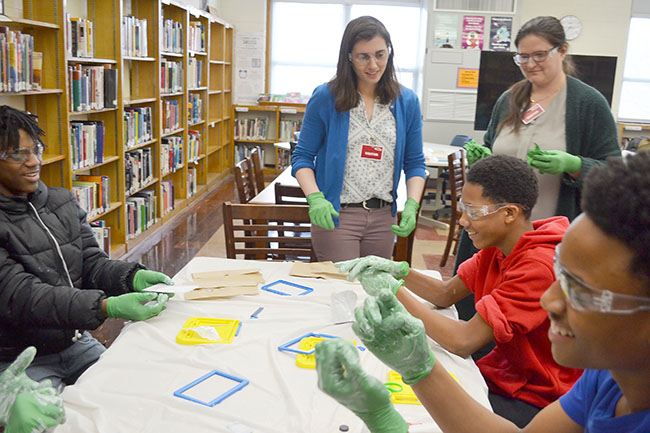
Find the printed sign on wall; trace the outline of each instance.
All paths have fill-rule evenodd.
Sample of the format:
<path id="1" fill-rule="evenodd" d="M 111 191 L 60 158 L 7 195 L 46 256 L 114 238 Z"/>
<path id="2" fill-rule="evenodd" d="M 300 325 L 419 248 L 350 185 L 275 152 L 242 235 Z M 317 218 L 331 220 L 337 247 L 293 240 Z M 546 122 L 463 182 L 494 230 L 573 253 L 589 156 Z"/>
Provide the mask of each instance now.
<path id="1" fill-rule="evenodd" d="M 513 21 L 512 17 L 491 17 L 490 28 L 490 36 L 489 49 L 493 51 L 509 51 L 510 47 L 512 30 L 512 23 Z"/>
<path id="2" fill-rule="evenodd" d="M 484 16 L 475 16 L 465 15 L 463 18 L 462 47 L 464 49 L 474 49 L 483 50 L 483 42 L 485 18 Z"/>
<path id="3" fill-rule="evenodd" d="M 435 30 L 434 35 L 434 48 L 458 48 L 457 43 L 458 20 L 457 15 L 446 13 L 439 13 L 434 16 L 435 21 L 434 26 Z"/>

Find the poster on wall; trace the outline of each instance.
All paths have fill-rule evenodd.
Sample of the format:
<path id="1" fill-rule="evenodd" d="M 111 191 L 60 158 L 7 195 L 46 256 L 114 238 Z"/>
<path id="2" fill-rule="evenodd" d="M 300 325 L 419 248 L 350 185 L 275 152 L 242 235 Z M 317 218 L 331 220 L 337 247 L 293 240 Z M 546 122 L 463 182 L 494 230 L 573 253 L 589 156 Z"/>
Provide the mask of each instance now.
<path id="1" fill-rule="evenodd" d="M 462 41 L 462 49 L 472 49 L 483 50 L 483 41 L 485 18 L 484 16 L 475 16 L 465 15 L 463 18 Z"/>
<path id="2" fill-rule="evenodd" d="M 236 103 L 255 103 L 259 94 L 264 92 L 265 40 L 264 32 L 236 32 L 235 48 L 234 91 L 234 99 Z"/>
<path id="3" fill-rule="evenodd" d="M 490 34 L 489 49 L 493 51 L 510 51 L 513 17 L 491 17 L 490 26 Z"/>
<path id="4" fill-rule="evenodd" d="M 437 13 L 434 17 L 434 48 L 458 48 L 457 43 L 458 21 L 456 14 L 442 13 Z"/>

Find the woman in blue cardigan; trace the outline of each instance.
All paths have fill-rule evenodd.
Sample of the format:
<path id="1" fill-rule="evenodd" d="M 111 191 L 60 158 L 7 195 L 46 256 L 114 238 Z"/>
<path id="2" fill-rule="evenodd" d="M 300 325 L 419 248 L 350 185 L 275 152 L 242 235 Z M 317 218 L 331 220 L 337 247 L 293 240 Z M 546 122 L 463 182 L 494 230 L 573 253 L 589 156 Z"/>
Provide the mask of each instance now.
<path id="1" fill-rule="evenodd" d="M 372 17 L 364 16 L 351 21 L 346 27 L 341 44 L 336 76 L 329 82 L 316 88 L 307 106 L 297 147 L 292 156 L 292 170 L 307 198 L 312 226 L 312 242 L 318 261 L 338 261 L 370 255 L 391 258 L 395 235 L 406 237 L 415 229 L 415 222 L 425 178 L 425 161 L 422 149 L 422 122 L 419 101 L 414 92 L 401 86 L 397 81 L 393 61 L 393 50 L 389 34 L 381 22 Z M 405 174 L 408 196 L 399 226 L 395 224 L 397 188 L 402 170 Z"/>

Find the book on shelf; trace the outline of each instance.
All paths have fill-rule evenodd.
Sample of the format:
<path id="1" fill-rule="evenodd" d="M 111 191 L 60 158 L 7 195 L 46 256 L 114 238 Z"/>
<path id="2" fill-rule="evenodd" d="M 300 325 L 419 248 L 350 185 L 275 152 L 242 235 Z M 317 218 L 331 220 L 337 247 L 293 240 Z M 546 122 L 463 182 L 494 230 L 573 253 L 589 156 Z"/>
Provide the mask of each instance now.
<path id="1" fill-rule="evenodd" d="M 163 26 L 161 35 L 162 43 L 162 51 L 165 53 L 169 53 L 182 54 L 183 50 L 183 29 L 181 23 L 170 19 L 163 19 Z"/>
<path id="2" fill-rule="evenodd" d="M 148 57 L 147 34 L 147 19 L 139 19 L 133 16 L 124 16 L 122 22 L 122 51 L 125 56 L 138 57 Z"/>
<path id="3" fill-rule="evenodd" d="M 110 207 L 110 180 L 109 176 L 101 175 L 76 175 L 76 181 L 78 185 L 83 185 L 79 182 L 84 182 L 84 185 L 88 185 L 91 183 L 95 183 L 95 189 L 94 191 L 96 195 L 95 199 L 99 213 L 107 212 Z"/>
<path id="4" fill-rule="evenodd" d="M 279 129 L 280 127 L 279 136 L 281 141 L 289 141 L 293 139 L 295 132 L 299 132 L 302 126 L 302 119 L 286 119 L 280 120 Z"/>
<path id="5" fill-rule="evenodd" d="M 162 196 L 161 194 L 162 202 L 163 214 L 166 214 L 170 212 L 174 209 L 174 186 L 171 180 L 161 181 L 162 191 Z"/>
<path id="6" fill-rule="evenodd" d="M 197 172 L 196 167 L 188 167 L 187 180 L 187 197 L 189 198 L 193 196 L 196 192 L 197 184 Z"/>
<path id="7" fill-rule="evenodd" d="M 153 171 L 152 148 L 144 148 L 142 149 L 131 150 L 125 153 L 125 187 L 128 195 L 134 194 L 137 190 L 142 188 L 153 180 Z"/>
<path id="8" fill-rule="evenodd" d="M 95 182 L 78 181 L 74 180 L 72 183 L 72 191 L 79 205 L 86 213 L 89 218 L 91 218 L 101 214 L 103 210 L 100 205 L 99 198 L 100 185 Z"/>
<path id="9" fill-rule="evenodd" d="M 202 119 L 202 109 L 203 103 L 202 99 L 200 95 L 195 93 L 190 93 L 188 99 L 188 119 L 190 123 L 199 123 Z"/>
<path id="10" fill-rule="evenodd" d="M 201 139 L 201 135 L 199 131 L 193 130 L 188 130 L 188 162 L 197 162 L 200 155 Z"/>
<path id="11" fill-rule="evenodd" d="M 111 227 L 106 225 L 105 221 L 101 220 L 97 220 L 89 223 L 91 229 L 99 247 L 108 255 L 110 256 L 111 234 Z"/>
<path id="12" fill-rule="evenodd" d="M 206 52 L 206 28 L 204 24 L 199 21 L 191 21 L 190 24 L 188 38 L 189 36 L 189 50 L 200 52 Z"/>
<path id="13" fill-rule="evenodd" d="M 195 58 L 191 57 L 188 62 L 188 88 L 197 88 L 202 86 L 202 68 L 203 62 Z"/>
<path id="14" fill-rule="evenodd" d="M 163 133 L 168 133 L 176 130 L 180 128 L 180 105 L 178 100 L 172 99 L 164 99 L 163 102 L 163 114 L 162 119 Z"/>
<path id="15" fill-rule="evenodd" d="M 34 38 L 31 34 L 23 33 L 18 30 L 12 30 L 5 26 L 0 26 L 0 92 L 18 92 L 40 90 L 41 68 L 43 67 L 39 67 L 38 74 L 38 82 L 34 81 Z"/>
<path id="16" fill-rule="evenodd" d="M 105 129 L 103 121 L 74 121 L 70 123 L 71 162 L 73 171 L 96 164 L 102 163 L 104 159 L 104 149 Z"/>
<path id="17" fill-rule="evenodd" d="M 70 44 L 68 48 L 68 55 L 72 57 L 86 58 L 90 58 L 94 57 L 94 23 L 91 21 L 84 18 L 72 17 L 67 14 L 69 25 L 69 32 Z"/>
<path id="18" fill-rule="evenodd" d="M 260 159 L 263 165 L 265 161 L 265 150 L 263 146 L 250 146 L 239 144 L 235 146 L 234 158 L 236 164 L 245 159 L 249 157 L 253 149 L 258 148 L 260 149 Z"/>
<path id="19" fill-rule="evenodd" d="M 155 221 L 155 216 L 156 200 L 154 191 L 149 190 L 145 190 L 137 193 L 126 199 L 127 229 L 127 239 L 133 239 L 145 231 L 153 225 Z"/>
<path id="20" fill-rule="evenodd" d="M 183 164 L 183 138 L 179 136 L 171 136 L 161 138 L 161 170 L 163 175 L 177 171 Z"/>
<path id="21" fill-rule="evenodd" d="M 124 129 L 124 135 L 125 150 L 138 145 L 139 144 L 147 142 L 153 139 L 152 114 L 152 107 L 125 107 L 123 115 Z"/>
<path id="22" fill-rule="evenodd" d="M 165 94 L 183 92 L 183 69 L 182 62 L 169 61 L 165 60 L 161 60 L 161 93 Z"/>
<path id="23" fill-rule="evenodd" d="M 236 118 L 234 121 L 234 136 L 235 140 L 266 140 L 269 121 L 269 118 L 260 118 L 256 117 L 254 118 Z"/>
<path id="24" fill-rule="evenodd" d="M 118 70 L 110 67 L 110 65 L 104 67 L 104 87 L 103 91 L 104 97 L 104 108 L 116 108 L 117 106 L 118 75 L 117 77 Z"/>
<path id="25" fill-rule="evenodd" d="M 69 102 L 72 112 L 80 112 L 117 107 L 117 74 L 118 70 L 110 67 L 110 65 L 102 66 L 95 66 L 78 64 L 68 65 L 68 84 L 71 91 L 69 95 Z"/>

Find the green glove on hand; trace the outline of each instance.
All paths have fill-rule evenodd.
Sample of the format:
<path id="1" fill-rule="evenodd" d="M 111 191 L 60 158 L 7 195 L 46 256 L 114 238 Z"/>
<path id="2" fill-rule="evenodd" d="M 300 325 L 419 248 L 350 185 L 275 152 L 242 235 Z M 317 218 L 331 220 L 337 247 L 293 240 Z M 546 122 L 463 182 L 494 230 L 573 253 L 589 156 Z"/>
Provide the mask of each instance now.
<path id="1" fill-rule="evenodd" d="M 16 398 L 21 392 L 28 391 L 39 388 L 41 385 L 27 376 L 25 372 L 27 368 L 33 360 L 36 354 L 36 347 L 30 346 L 23 351 L 16 359 L 0 376 L 0 425 L 7 425 L 10 412 Z"/>
<path id="2" fill-rule="evenodd" d="M 366 298 L 364 305 L 355 310 L 356 321 L 353 325 L 353 329 L 366 346 L 378 358 L 401 375 L 404 382 L 410 385 L 417 383 L 429 374 L 435 362 L 435 357 L 428 345 L 424 327 L 422 321 L 411 316 L 396 298 L 389 290 L 383 290 L 378 297 L 370 297 Z"/>
<path id="3" fill-rule="evenodd" d="M 390 289 L 391 293 L 396 294 L 399 288 L 404 285 L 404 280 L 401 279 L 397 280 L 388 272 L 370 270 L 362 273 L 358 278 L 362 286 L 367 293 L 372 296 L 378 296 L 382 289 Z"/>
<path id="4" fill-rule="evenodd" d="M 553 150 L 548 151 L 544 151 L 540 154 L 534 155 L 530 158 L 529 165 L 539 170 L 543 174 L 551 174 L 574 173 L 580 170 L 582 166 L 582 162 L 581 158 L 563 151 Z"/>
<path id="5" fill-rule="evenodd" d="M 349 409 L 362 419 L 372 433 L 407 433 L 408 425 L 390 403 L 389 393 L 381 381 L 374 377 L 368 375 L 361 369 L 358 352 L 351 342 L 341 339 L 330 339 L 318 343 L 315 348 L 316 365 L 318 377 L 318 385 L 321 390 Z"/>
<path id="6" fill-rule="evenodd" d="M 108 317 L 115 318 L 121 318 L 129 320 L 138 321 L 146 320 L 157 315 L 166 308 L 164 305 L 168 299 L 167 294 L 159 294 L 152 292 L 135 292 L 113 297 L 108 297 L 106 307 Z M 156 301 L 150 305 L 143 305 L 143 302 Z"/>
<path id="7" fill-rule="evenodd" d="M 169 285 L 174 285 L 174 282 L 166 275 L 162 273 L 154 271 L 148 270 L 138 270 L 135 274 L 133 280 L 133 291 L 140 292 L 147 288 L 156 284 L 161 283 Z"/>
<path id="8" fill-rule="evenodd" d="M 65 414 L 62 400 L 54 388 L 50 386 L 32 391 L 26 391 L 18 394 L 12 407 L 9 416 L 8 422 L 5 429 L 5 433 L 32 433 L 43 432 L 47 428 L 56 426 L 65 422 Z"/>
<path id="9" fill-rule="evenodd" d="M 402 211 L 401 218 L 399 225 L 392 225 L 391 228 L 392 232 L 401 237 L 405 237 L 409 236 L 411 232 L 415 229 L 416 225 L 417 214 L 419 207 L 418 202 L 412 198 L 408 198 L 405 204 L 404 210 Z"/>
<path id="10" fill-rule="evenodd" d="M 350 282 L 358 278 L 361 273 L 368 271 L 381 271 L 390 273 L 394 278 L 402 278 L 408 275 L 410 268 L 408 262 L 405 261 L 397 262 L 377 256 L 370 255 L 365 257 L 334 263 L 340 273 L 350 272 L 347 278 Z"/>
<path id="11" fill-rule="evenodd" d="M 491 156 L 492 154 L 491 150 L 486 146 L 478 145 L 475 140 L 471 140 L 463 146 L 463 150 L 465 148 L 468 165 L 472 165 L 477 161 L 488 156 Z"/>
<path id="12" fill-rule="evenodd" d="M 319 226 L 328 230 L 332 230 L 335 228 L 332 216 L 339 216 L 339 212 L 336 212 L 332 204 L 325 198 L 323 193 L 321 191 L 309 194 L 306 198 L 309 205 L 309 216 L 312 224 Z"/>

